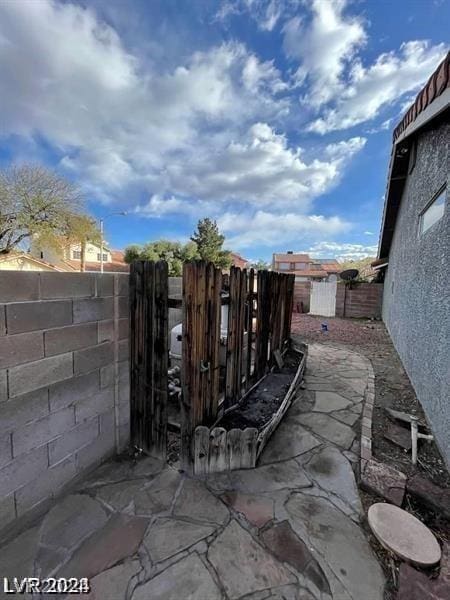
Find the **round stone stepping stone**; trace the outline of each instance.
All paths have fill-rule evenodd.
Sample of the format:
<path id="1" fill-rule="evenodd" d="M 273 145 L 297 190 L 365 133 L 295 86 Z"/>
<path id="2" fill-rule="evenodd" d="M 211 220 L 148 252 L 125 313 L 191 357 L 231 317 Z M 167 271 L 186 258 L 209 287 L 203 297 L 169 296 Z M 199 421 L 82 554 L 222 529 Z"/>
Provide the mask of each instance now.
<path id="1" fill-rule="evenodd" d="M 420 521 L 414 516 L 397 506 L 385 503 L 376 503 L 368 509 L 368 519 L 369 525 L 375 536 L 383 546 L 403 559 L 420 566 L 430 566 L 439 562 L 441 557 L 441 549 L 433 533 Z"/>

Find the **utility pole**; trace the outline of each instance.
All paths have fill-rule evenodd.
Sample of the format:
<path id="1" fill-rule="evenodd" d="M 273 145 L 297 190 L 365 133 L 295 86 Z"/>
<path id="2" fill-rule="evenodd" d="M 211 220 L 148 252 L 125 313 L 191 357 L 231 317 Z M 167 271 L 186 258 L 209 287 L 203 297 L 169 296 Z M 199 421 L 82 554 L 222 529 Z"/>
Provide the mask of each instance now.
<path id="1" fill-rule="evenodd" d="M 103 273 L 104 271 L 103 248 L 104 225 L 104 220 L 109 217 L 117 215 L 122 216 L 126 216 L 128 213 L 125 211 L 120 211 L 122 212 L 117 212 L 111 213 L 107 215 L 104 217 L 100 218 L 99 222 L 100 226 L 100 233 L 101 237 L 100 248 L 100 272 Z"/>

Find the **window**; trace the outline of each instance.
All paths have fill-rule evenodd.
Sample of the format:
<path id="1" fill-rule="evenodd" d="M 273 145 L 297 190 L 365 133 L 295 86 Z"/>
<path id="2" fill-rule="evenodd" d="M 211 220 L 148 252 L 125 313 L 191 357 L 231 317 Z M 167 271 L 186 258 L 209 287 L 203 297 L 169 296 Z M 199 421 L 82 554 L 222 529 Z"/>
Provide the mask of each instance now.
<path id="1" fill-rule="evenodd" d="M 444 214 L 445 208 L 445 188 L 443 188 L 434 199 L 423 212 L 420 216 L 419 230 L 421 235 L 423 234 L 437 222 L 441 219 Z"/>
<path id="2" fill-rule="evenodd" d="M 279 265 L 279 269 L 282 270 L 290 270 L 290 263 L 288 262 L 280 262 Z"/>
<path id="3" fill-rule="evenodd" d="M 104 262 L 108 260 L 108 255 L 104 253 L 103 256 L 103 260 Z M 101 260 L 101 255 L 99 252 L 97 255 L 97 261 L 100 262 Z"/>
<path id="4" fill-rule="evenodd" d="M 74 259 L 80 260 L 81 258 L 81 251 L 75 250 L 72 253 L 73 260 Z"/>
<path id="5" fill-rule="evenodd" d="M 306 263 L 302 262 L 297 262 L 296 265 L 296 270 L 305 270 L 306 268 Z"/>

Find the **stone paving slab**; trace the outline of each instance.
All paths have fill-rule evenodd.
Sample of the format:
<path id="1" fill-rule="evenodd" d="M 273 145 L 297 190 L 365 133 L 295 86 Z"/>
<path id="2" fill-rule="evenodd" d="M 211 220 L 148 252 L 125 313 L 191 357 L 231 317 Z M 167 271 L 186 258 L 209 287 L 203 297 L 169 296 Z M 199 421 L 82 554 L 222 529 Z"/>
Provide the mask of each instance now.
<path id="1" fill-rule="evenodd" d="M 197 555 L 194 554 L 187 557 L 171 566 L 165 571 L 151 580 L 136 588 L 132 596 L 132 600 L 222 600 L 222 595 L 219 588 L 218 588 L 208 570 Z"/>
<path id="2" fill-rule="evenodd" d="M 221 535 L 212 543 L 208 552 L 208 558 L 218 574 L 230 599 L 236 599 L 251 592 L 296 582 L 294 575 L 289 571 L 268 552 L 257 543 L 246 530 L 241 527 L 236 521 L 232 520 Z"/>
<path id="3" fill-rule="evenodd" d="M 111 461 L 98 469 L 78 487 L 79 491 L 61 499 L 38 524 L 0 550 L 0 575 L 28 576 L 49 574 L 92 577 L 89 600 L 358 600 L 382 600 L 383 575 L 359 523 L 361 508 L 353 472 L 349 460 L 358 449 L 353 428 L 360 417 L 367 372 L 365 360 L 352 352 L 315 345 L 311 345 L 305 382 L 284 419 L 270 440 L 256 468 L 211 475 L 205 480 L 193 478 L 152 458 L 134 461 Z"/>
<path id="4" fill-rule="evenodd" d="M 201 525 L 191 523 L 184 521 L 167 518 L 157 519 L 150 527 L 144 539 L 144 544 L 148 551 L 152 560 L 155 562 L 161 561 L 188 548 L 196 543 L 212 534 L 215 530 L 213 526 Z"/>
<path id="5" fill-rule="evenodd" d="M 338 421 L 332 417 L 326 414 L 312 413 L 308 413 L 298 417 L 299 422 L 311 429 L 314 433 L 339 446 L 345 449 L 349 449 L 356 435 L 354 431 L 348 426 Z"/>
<path id="6" fill-rule="evenodd" d="M 311 542 L 353 599 L 360 599 L 383 600 L 384 577 L 380 566 L 376 560 L 362 531 L 354 522 L 346 518 L 324 498 L 306 497 L 301 494 L 294 493 L 285 505 L 294 529 L 305 530 Z"/>

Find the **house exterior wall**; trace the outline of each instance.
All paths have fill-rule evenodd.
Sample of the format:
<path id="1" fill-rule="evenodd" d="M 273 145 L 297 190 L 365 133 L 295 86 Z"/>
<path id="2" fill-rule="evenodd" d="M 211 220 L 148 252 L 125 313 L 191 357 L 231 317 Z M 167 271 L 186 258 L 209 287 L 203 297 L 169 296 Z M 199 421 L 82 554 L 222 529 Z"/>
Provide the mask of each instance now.
<path id="1" fill-rule="evenodd" d="M 383 299 L 383 319 L 432 428 L 438 445 L 448 465 L 450 466 L 450 258 L 450 209 L 449 204 L 450 142 L 450 124 L 444 123 L 437 128 L 419 133 L 415 166 L 408 176 L 403 193 L 389 255 L 389 264 L 386 272 Z M 447 196 L 444 216 L 420 237 L 419 233 L 419 216 L 443 184 L 447 184 Z"/>
<path id="2" fill-rule="evenodd" d="M 0 530 L 4 531 L 44 510 L 62 489 L 115 452 L 124 448 L 129 439 L 128 288 L 128 274 L 121 274 L 5 272 L 0 273 Z"/>
<path id="3" fill-rule="evenodd" d="M 6 260 L 0 260 L 0 271 L 46 271 L 53 272 L 56 270 L 48 266 L 47 266 L 42 263 L 38 263 L 28 259 L 25 257 L 19 257 Z"/>

